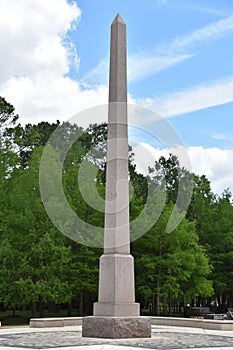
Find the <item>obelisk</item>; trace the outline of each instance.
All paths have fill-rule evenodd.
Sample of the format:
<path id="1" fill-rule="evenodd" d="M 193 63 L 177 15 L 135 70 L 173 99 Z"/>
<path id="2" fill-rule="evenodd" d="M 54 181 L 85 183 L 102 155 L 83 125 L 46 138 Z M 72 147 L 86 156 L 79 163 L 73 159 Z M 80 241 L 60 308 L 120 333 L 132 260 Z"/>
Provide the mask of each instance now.
<path id="1" fill-rule="evenodd" d="M 134 269 L 134 260 L 130 252 L 129 198 L 128 150 L 127 93 L 127 65 L 126 42 L 126 25 L 118 13 L 111 26 L 110 69 L 109 88 L 108 128 L 107 149 L 106 187 L 105 208 L 104 253 L 100 258 L 99 281 L 99 292 L 98 301 L 94 305 L 94 316 L 83 318 L 83 330 L 82 335 L 86 337 L 111 338 L 151 337 L 151 324 L 148 318 L 140 317 L 139 312 L 139 304 L 135 302 Z"/>

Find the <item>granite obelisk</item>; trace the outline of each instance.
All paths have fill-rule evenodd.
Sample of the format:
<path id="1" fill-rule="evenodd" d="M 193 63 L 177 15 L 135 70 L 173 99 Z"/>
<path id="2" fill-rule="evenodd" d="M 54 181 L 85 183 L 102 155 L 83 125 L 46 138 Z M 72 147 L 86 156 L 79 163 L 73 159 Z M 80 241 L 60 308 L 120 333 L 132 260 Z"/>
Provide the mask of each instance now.
<path id="1" fill-rule="evenodd" d="M 110 68 L 109 89 L 108 128 L 107 151 L 106 186 L 105 209 L 104 252 L 100 259 L 99 282 L 99 292 L 98 301 L 94 305 L 94 317 L 83 318 L 83 336 L 91 337 L 108 338 L 151 337 L 151 329 L 150 320 L 139 316 L 139 304 L 135 302 L 134 269 L 134 260 L 130 252 L 129 200 L 128 161 L 128 132 L 127 109 L 127 64 L 126 41 L 126 25 L 118 13 L 111 26 Z"/>

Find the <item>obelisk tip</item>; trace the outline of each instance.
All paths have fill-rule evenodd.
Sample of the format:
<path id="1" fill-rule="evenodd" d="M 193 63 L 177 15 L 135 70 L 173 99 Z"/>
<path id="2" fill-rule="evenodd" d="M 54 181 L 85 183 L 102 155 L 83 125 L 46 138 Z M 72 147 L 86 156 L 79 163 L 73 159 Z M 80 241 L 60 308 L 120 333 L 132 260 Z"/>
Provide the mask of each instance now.
<path id="1" fill-rule="evenodd" d="M 118 13 L 115 18 L 112 24 L 118 23 L 126 25 L 125 24 L 125 23 L 123 19 L 122 18 L 119 13 Z"/>

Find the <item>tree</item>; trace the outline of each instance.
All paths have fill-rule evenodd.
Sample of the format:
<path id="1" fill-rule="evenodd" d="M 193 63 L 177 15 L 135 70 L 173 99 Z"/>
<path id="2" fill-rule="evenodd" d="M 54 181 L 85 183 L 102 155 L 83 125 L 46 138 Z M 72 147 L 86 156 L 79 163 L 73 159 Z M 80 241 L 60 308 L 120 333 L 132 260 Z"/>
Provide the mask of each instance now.
<path id="1" fill-rule="evenodd" d="M 103 250 L 80 244 L 85 236 L 86 224 L 103 227 L 104 223 L 104 206 L 106 161 L 105 157 L 107 128 L 106 124 L 92 125 L 86 130 L 70 123 L 54 124 L 43 122 L 36 125 L 9 125 L 16 120 L 13 106 L 3 112 L 2 126 L 5 134 L 1 136 L 0 159 L 0 241 L 0 301 L 13 310 L 18 306 L 25 307 L 30 304 L 35 315 L 35 304 L 40 305 L 40 313 L 43 314 L 43 303 L 67 303 L 70 309 L 72 304 L 78 305 L 79 314 L 89 313 L 91 301 L 97 299 L 98 259 Z M 233 285 L 232 266 L 233 239 L 232 224 L 232 201 L 230 192 L 226 190 L 220 198 L 212 193 L 209 180 L 204 176 L 197 176 L 180 167 L 178 159 L 171 154 L 167 160 L 162 157 L 152 166 L 148 177 L 137 173 L 131 154 L 129 164 L 130 182 L 132 191 L 130 204 L 131 234 L 147 232 L 141 238 L 132 243 L 132 253 L 135 257 L 137 299 L 144 301 L 153 300 L 153 311 L 159 312 L 162 304 L 165 312 L 170 299 L 177 303 L 199 296 L 208 297 L 215 293 L 223 301 L 233 302 L 232 289 Z M 170 234 L 166 232 L 167 223 L 175 207 L 179 190 L 184 193 L 178 205 L 178 210 L 182 210 L 182 202 L 186 200 L 185 191 L 193 175 L 194 187 L 191 203 L 186 216 Z M 63 189 L 65 197 L 73 211 L 81 220 L 84 225 L 75 226 L 72 217 L 67 220 L 64 202 L 52 194 L 57 192 L 60 185 L 58 178 L 53 175 L 57 171 L 61 171 Z M 43 169 L 48 185 L 42 202 L 39 186 L 39 164 L 46 148 L 50 157 Z M 49 219 L 43 204 L 48 203 L 53 209 L 55 219 L 62 221 L 63 227 L 75 233 L 67 237 L 60 232 Z M 88 233 L 87 245 L 97 245 L 103 237 L 97 237 L 94 230 Z"/>
<path id="2" fill-rule="evenodd" d="M 213 205 L 212 226 L 213 228 L 208 237 L 209 251 L 211 262 L 213 266 L 213 272 L 212 276 L 214 283 L 215 295 L 218 296 L 219 304 L 228 304 L 231 308 L 233 305 L 233 266 L 233 210 L 231 193 L 227 190 L 225 190 L 221 197 L 217 197 Z"/>
<path id="3" fill-rule="evenodd" d="M 48 217 L 42 202 L 39 189 L 39 167 L 44 147 L 36 145 L 32 151 L 32 157 L 27 162 L 27 166 L 18 166 L 16 175 L 7 179 L 10 190 L 7 199 L 7 204 L 4 217 L 4 225 L 2 225 L 2 244 L 0 250 L 0 259 L 1 263 L 0 276 L 1 284 L 0 288 L 2 301 L 5 305 L 14 309 L 20 304 L 23 308 L 30 303 L 35 316 L 35 305 L 39 302 L 41 316 L 43 311 L 42 307 L 44 302 L 65 303 L 71 304 L 72 299 L 79 297 L 79 313 L 83 314 L 83 295 L 87 292 L 96 294 L 97 290 L 98 262 L 98 250 L 94 252 L 93 249 L 83 246 L 68 239 L 58 231 Z M 61 142 L 69 144 L 71 137 L 77 138 L 77 132 L 83 132 L 77 126 L 67 125 L 65 133 L 59 134 L 60 129 L 53 140 L 55 148 L 51 146 L 50 161 L 46 170 L 46 176 L 51 178 L 49 183 L 54 187 L 58 186 L 51 170 L 57 167 L 64 160 L 63 169 L 63 182 L 66 195 L 72 206 L 77 213 L 82 211 L 85 219 L 89 209 L 85 202 L 81 200 L 81 195 L 78 189 L 77 181 L 77 175 L 79 168 L 79 164 L 85 155 L 85 152 L 79 141 L 75 143 L 64 159 L 62 147 L 56 151 L 56 147 Z M 92 211 L 87 220 L 99 221 L 98 215 Z M 54 210 L 63 204 L 54 202 Z M 20 268 L 15 268 L 15 260 Z M 48 187 L 48 195 L 52 189 Z M 15 238 L 15 232 L 17 232 L 17 242 Z"/>
<path id="4" fill-rule="evenodd" d="M 188 197 L 192 189 L 192 174 L 187 170 L 183 167 L 180 166 L 179 160 L 177 156 L 170 154 L 168 159 L 162 156 L 155 162 L 154 167 L 149 167 L 149 174 L 152 181 L 156 183 L 166 193 L 167 197 L 167 201 L 171 201 L 176 204 L 182 208 L 183 204 L 189 199 Z M 181 199 L 177 202 L 179 191 L 181 195 Z"/>
<path id="5" fill-rule="evenodd" d="M 193 189 L 193 193 L 190 205 L 187 212 L 187 218 L 192 221 L 195 221 L 197 232 L 201 242 L 203 244 L 208 248 L 208 242 L 209 238 L 208 237 L 211 233 L 213 231 L 213 227 L 212 223 L 213 219 L 214 207 L 215 197 L 211 190 L 210 182 L 205 175 L 200 176 L 194 175 Z"/>
<path id="6" fill-rule="evenodd" d="M 152 189 L 148 193 L 146 211 L 144 218 L 145 222 L 150 220 L 161 212 L 157 221 L 147 233 L 132 245 L 135 257 L 137 281 L 137 290 L 139 294 L 143 294 L 147 297 L 152 296 L 153 312 L 160 313 L 160 302 L 162 297 L 165 305 L 167 297 L 171 294 L 178 300 L 184 300 L 184 298 L 190 298 L 198 295 L 209 296 L 213 293 L 212 283 L 208 278 L 211 271 L 211 267 L 206 249 L 200 244 L 195 221 L 191 222 L 184 218 L 179 225 L 170 233 L 166 233 L 167 224 L 175 205 L 177 198 L 179 186 L 190 185 L 190 181 L 192 176 L 186 169 L 180 168 L 178 159 L 170 154 L 168 159 L 161 157 L 155 164 L 154 168 L 150 168 L 148 182 Z M 164 202 L 164 207 L 162 211 L 160 207 Z M 138 211 L 143 209 L 143 204 Z M 185 200 L 185 188 L 183 200 Z M 156 303 L 154 298 L 156 295 Z"/>
<path id="7" fill-rule="evenodd" d="M 13 106 L 9 103 L 2 97 L 0 97 L 0 184 L 1 196 L 3 200 L 4 194 L 3 196 L 6 186 L 6 179 L 10 177 L 13 170 L 15 168 L 18 166 L 18 158 L 14 151 L 12 147 L 12 142 L 5 137 L 5 131 L 7 126 L 15 124 L 19 116 L 15 114 L 15 110 Z"/>
<path id="8" fill-rule="evenodd" d="M 159 316 L 161 298 L 167 298 L 170 292 L 175 300 L 193 297 L 197 295 L 210 296 L 213 292 L 210 281 L 207 279 L 211 270 L 206 251 L 199 243 L 198 237 L 195 231 L 195 225 L 184 219 L 176 229 L 170 233 L 166 233 L 166 225 L 173 209 L 174 204 L 170 202 L 165 205 L 162 215 L 152 229 L 137 241 L 133 243 L 133 254 L 135 257 L 137 290 L 149 296 L 156 296 L 156 303 L 153 301 L 152 305 L 156 305 L 156 312 Z"/>
<path id="9" fill-rule="evenodd" d="M 42 149 L 37 148 L 34 153 L 27 169 L 20 168 L 9 181 L 11 190 L 8 195 L 3 222 L 3 230 L 1 234 L 1 238 L 2 242 L 0 250 L 0 259 L 1 263 L 0 276 L 0 289 L 1 299 L 4 304 L 9 307 L 14 308 L 19 304 L 23 307 L 31 303 L 33 307 L 37 301 L 41 301 L 67 302 L 71 296 L 69 289 L 69 285 L 66 279 L 64 271 L 70 259 L 70 248 L 65 246 L 65 237 L 56 230 L 50 221 L 45 211 L 40 197 L 39 188 L 39 179 L 38 177 L 40 157 Z"/>
<path id="10" fill-rule="evenodd" d="M 15 108 L 8 102 L 4 98 L 0 96 L 0 130 L 3 135 L 3 129 L 10 125 L 14 125 L 18 119 L 20 117 L 16 114 L 15 113 Z"/>
<path id="11" fill-rule="evenodd" d="M 12 146 L 12 142 L 5 137 L 5 133 L 6 127 L 13 124 L 17 121 L 18 117 L 14 111 L 14 107 L 9 103 L 2 97 L 0 97 L 0 194 L 1 192 L 0 201 L 0 234 L 1 248 L 5 249 L 4 250 L 3 255 L 7 253 L 8 257 L 11 257 L 12 253 L 9 250 L 9 245 L 6 244 L 4 248 L 3 248 L 4 236 L 8 229 L 8 224 L 6 221 L 7 209 L 9 205 L 8 199 L 11 189 L 10 182 L 12 178 L 17 172 L 18 167 L 20 163 L 19 159 Z M 3 273 L 3 276 L 9 276 L 9 271 L 2 266 L 1 267 L 1 273 Z M 1 287 L 7 291 L 8 287 L 6 283 L 6 279 L 3 278 Z M 8 296 L 9 302 L 11 296 L 9 292 Z M 13 277 L 15 272 L 12 272 Z M 15 296 L 18 294 L 14 292 Z"/>
<path id="12" fill-rule="evenodd" d="M 36 124 L 38 125 L 26 124 L 24 127 L 19 124 L 13 127 L 8 127 L 5 131 L 5 136 L 12 140 L 12 141 L 16 147 L 17 151 L 19 155 L 23 166 L 26 167 L 28 163 L 31 158 L 33 150 L 37 147 L 41 146 L 45 146 L 54 130 L 61 124 L 58 120 L 57 122 L 51 124 L 47 122 L 43 122 Z"/>

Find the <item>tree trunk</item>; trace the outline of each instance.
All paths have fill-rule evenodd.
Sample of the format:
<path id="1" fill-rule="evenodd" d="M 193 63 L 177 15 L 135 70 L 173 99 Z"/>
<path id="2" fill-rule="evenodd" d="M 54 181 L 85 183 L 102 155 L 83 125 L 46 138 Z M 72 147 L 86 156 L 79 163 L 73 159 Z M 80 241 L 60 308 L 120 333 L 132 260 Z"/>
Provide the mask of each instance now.
<path id="1" fill-rule="evenodd" d="M 158 271 L 157 286 L 156 303 L 156 315 L 159 316 L 160 314 L 160 295 L 159 297 L 160 289 L 160 282 L 161 270 L 161 266 L 159 262 Z M 159 241 L 159 257 L 163 256 L 162 255 L 162 234 L 160 234 Z"/>
<path id="2" fill-rule="evenodd" d="M 16 311 L 15 306 L 12 311 L 12 316 L 15 316 L 16 315 Z"/>
<path id="3" fill-rule="evenodd" d="M 79 316 L 83 316 L 83 291 L 81 291 L 79 295 L 79 301 L 78 314 Z"/>
<path id="4" fill-rule="evenodd" d="M 167 299 L 165 295 L 163 298 L 163 315 L 167 315 Z"/>
<path id="5" fill-rule="evenodd" d="M 154 315 L 156 314 L 156 305 L 155 294 L 157 294 L 153 292 L 152 295 L 152 306 L 151 304 L 152 311 L 151 309 L 152 315 Z"/>
<path id="6" fill-rule="evenodd" d="M 44 316 L 44 307 L 41 295 L 39 298 L 39 317 L 43 318 Z"/>
<path id="7" fill-rule="evenodd" d="M 33 301 L 31 304 L 31 314 L 33 318 L 37 316 L 36 303 L 36 301 Z"/>
<path id="8" fill-rule="evenodd" d="M 157 285 L 157 289 L 156 300 L 156 315 L 159 316 L 160 316 L 160 298 L 158 290 L 159 292 L 159 285 Z"/>
<path id="9" fill-rule="evenodd" d="M 69 302 L 67 306 L 67 316 L 70 317 L 72 316 L 72 302 Z"/>

